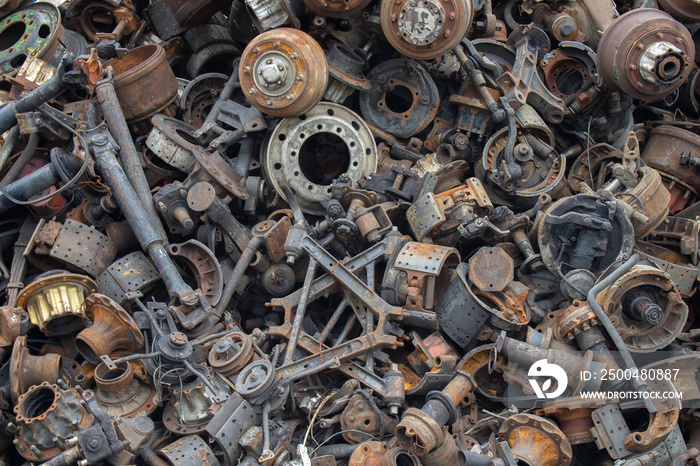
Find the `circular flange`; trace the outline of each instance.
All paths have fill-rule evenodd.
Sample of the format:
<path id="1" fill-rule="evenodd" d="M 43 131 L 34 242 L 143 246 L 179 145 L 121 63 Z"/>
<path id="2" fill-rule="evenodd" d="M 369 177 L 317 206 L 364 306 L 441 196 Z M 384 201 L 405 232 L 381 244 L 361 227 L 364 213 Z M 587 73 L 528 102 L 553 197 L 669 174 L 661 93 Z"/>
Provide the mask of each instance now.
<path id="1" fill-rule="evenodd" d="M 248 335 L 241 332 L 231 332 L 217 341 L 210 351 L 208 358 L 210 366 L 217 372 L 225 376 L 229 377 L 239 372 L 251 359 L 254 353 L 252 338 Z"/>
<path id="2" fill-rule="evenodd" d="M 206 73 L 198 76 L 188 83 L 182 93 L 180 100 L 180 107 L 183 112 L 183 120 L 187 123 L 199 128 L 204 122 L 209 111 L 216 102 L 221 91 L 228 80 L 228 76 L 221 73 Z"/>
<path id="3" fill-rule="evenodd" d="M 332 180 L 345 173 L 354 185 L 361 177 L 367 176 L 375 171 L 377 166 L 377 148 L 369 127 L 359 116 L 342 105 L 321 102 L 303 116 L 283 119 L 270 134 L 261 148 L 261 163 L 267 180 L 283 199 L 287 200 L 281 185 L 286 185 L 294 192 L 297 201 L 303 212 L 322 216 L 326 209 L 319 203 L 330 197 Z"/>
<path id="4" fill-rule="evenodd" d="M 668 274 L 653 266 L 642 264 L 637 264 L 598 295 L 597 300 L 611 319 L 629 351 L 635 353 L 649 353 L 665 347 L 671 343 L 682 330 L 688 317 L 688 308 L 678 292 Z M 634 303 L 634 298 L 642 298 L 655 305 L 657 312 L 645 319 L 628 315 L 627 311 Z"/>
<path id="5" fill-rule="evenodd" d="M 691 70 L 695 53 L 695 46 L 689 31 L 680 23 L 667 14 L 658 10 L 642 8 L 629 11 L 618 18 L 607 28 L 600 41 L 597 50 L 598 65 L 601 75 L 607 83 L 617 90 L 637 99 L 648 102 L 659 101 L 673 93 L 687 80 Z"/>
<path id="6" fill-rule="evenodd" d="M 397 59 L 378 64 L 368 75 L 371 83 L 371 89 L 360 93 L 360 109 L 364 118 L 373 126 L 392 135 L 402 138 L 408 138 L 426 128 L 434 119 L 440 103 L 439 93 L 437 87 L 427 71 L 417 63 L 409 60 Z"/>
<path id="7" fill-rule="evenodd" d="M 187 172 L 194 161 L 194 157 L 192 153 L 194 146 L 192 134 L 196 128 L 177 119 L 168 117 L 162 114 L 156 114 L 151 120 L 153 127 L 146 141 L 146 146 L 159 158 L 169 165 L 176 168 L 181 171 Z"/>
<path id="8" fill-rule="evenodd" d="M 571 463 L 572 457 L 572 449 L 564 434 L 554 422 L 541 417 L 529 414 L 515 414 L 503 422 L 498 433 L 499 439 L 507 441 L 518 463 L 524 464 L 544 466 L 567 465 Z"/>
<path id="9" fill-rule="evenodd" d="M 38 326 L 40 330 L 48 335 L 64 335 L 69 334 L 82 327 L 85 320 L 85 298 L 98 290 L 95 282 L 87 276 L 70 273 L 44 273 L 21 291 L 17 299 L 17 306 L 25 308 L 29 314 L 32 323 Z"/>
<path id="10" fill-rule="evenodd" d="M 38 57 L 50 62 L 55 66 L 58 62 L 49 58 L 59 52 L 59 60 L 63 49 L 60 42 L 63 31 L 59 10 L 51 3 L 37 2 L 17 10 L 2 20 L 0 24 L 0 42 L 3 48 L 0 52 L 0 73 L 7 73 L 20 68 L 26 59 L 30 56 Z"/>
<path id="11" fill-rule="evenodd" d="M 243 398 L 250 399 L 256 398 L 265 394 L 268 389 L 276 382 L 277 374 L 268 360 L 260 359 L 245 367 L 239 374 L 235 383 L 235 389 Z"/>
<path id="12" fill-rule="evenodd" d="M 525 146 L 518 144 L 514 151 L 514 159 L 522 171 L 520 175 L 507 179 L 499 168 L 505 166 L 506 160 L 505 152 L 507 148 L 508 136 L 508 128 L 501 128 L 486 143 L 482 156 L 475 166 L 475 174 L 482 183 L 490 198 L 502 205 L 527 209 L 533 207 L 543 194 L 548 194 L 552 196 L 559 190 L 564 180 L 564 175 L 566 167 L 566 157 L 553 151 L 544 159 L 526 152 L 524 156 L 519 156 L 518 149 Z M 535 134 L 519 131 L 518 136 L 524 138 L 529 135 Z M 543 142 L 552 148 L 553 140 L 546 138 Z"/>
<path id="13" fill-rule="evenodd" d="M 473 17 L 473 9 L 472 2 L 463 0 L 408 0 L 402 1 L 382 0 L 380 16 L 382 29 L 388 41 L 394 48 L 407 57 L 423 60 L 435 59 L 451 49 L 460 42 L 465 35 Z"/>
<path id="14" fill-rule="evenodd" d="M 251 104 L 264 113 L 280 117 L 288 117 L 302 114 L 318 103 L 326 90 L 328 79 L 328 72 L 325 55 L 319 44 L 309 35 L 299 30 L 288 28 L 278 28 L 261 34 L 251 41 L 245 49 L 241 58 L 239 77 L 244 94 Z"/>
<path id="15" fill-rule="evenodd" d="M 595 195 L 587 194 L 580 194 L 564 198 L 551 205 L 543 214 L 537 227 L 537 236 L 543 263 L 556 277 L 561 273 L 566 274 L 573 269 L 586 269 L 597 275 L 619 260 L 625 260 L 631 255 L 634 245 L 634 230 L 626 212 L 616 204 Z"/>

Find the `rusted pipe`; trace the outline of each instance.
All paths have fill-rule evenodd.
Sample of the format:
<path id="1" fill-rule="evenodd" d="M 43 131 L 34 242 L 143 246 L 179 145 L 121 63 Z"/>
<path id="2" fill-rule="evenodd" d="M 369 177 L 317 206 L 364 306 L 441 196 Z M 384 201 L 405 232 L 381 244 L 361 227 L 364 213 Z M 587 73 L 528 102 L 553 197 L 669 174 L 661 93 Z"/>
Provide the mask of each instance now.
<path id="1" fill-rule="evenodd" d="M 0 188 L 3 188 L 16 179 L 22 169 L 29 161 L 35 153 L 39 143 L 39 133 L 35 132 L 30 134 L 25 148 L 17 159 L 9 169 L 0 183 Z"/>
<path id="2" fill-rule="evenodd" d="M 168 241 L 165 231 L 156 210 L 152 195 L 144 172 L 139 160 L 136 149 L 114 87 L 113 80 L 110 75 L 110 78 L 99 82 L 96 88 L 96 92 L 104 113 L 105 120 L 113 137 L 119 145 L 119 159 L 131 185 L 141 201 L 148 215 L 151 224 L 156 228 L 163 243 L 167 245 Z"/>
<path id="3" fill-rule="evenodd" d="M 215 309 L 214 316 L 218 320 L 226 308 L 238 286 L 240 281 L 255 255 L 259 247 L 262 245 L 263 239 L 262 237 L 255 236 L 248 241 L 234 269 L 231 277 L 228 281 L 223 291 L 219 302 Z"/>

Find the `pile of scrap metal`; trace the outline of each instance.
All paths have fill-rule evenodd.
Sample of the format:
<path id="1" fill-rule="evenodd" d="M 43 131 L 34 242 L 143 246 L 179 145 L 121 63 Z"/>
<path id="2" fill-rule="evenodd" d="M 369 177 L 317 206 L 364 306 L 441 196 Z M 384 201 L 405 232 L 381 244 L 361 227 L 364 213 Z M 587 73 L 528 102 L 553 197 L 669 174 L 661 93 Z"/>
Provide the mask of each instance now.
<path id="1" fill-rule="evenodd" d="M 91 465 L 489 465 L 694 465 L 700 452 L 700 322 L 696 323 L 700 214 L 700 79 L 695 42 L 700 36 L 700 4 L 695 0 L 368 0 L 76 0 L 51 2 L 0 1 L 0 464 Z M 682 399 L 650 396 L 659 393 L 682 393 Z"/>

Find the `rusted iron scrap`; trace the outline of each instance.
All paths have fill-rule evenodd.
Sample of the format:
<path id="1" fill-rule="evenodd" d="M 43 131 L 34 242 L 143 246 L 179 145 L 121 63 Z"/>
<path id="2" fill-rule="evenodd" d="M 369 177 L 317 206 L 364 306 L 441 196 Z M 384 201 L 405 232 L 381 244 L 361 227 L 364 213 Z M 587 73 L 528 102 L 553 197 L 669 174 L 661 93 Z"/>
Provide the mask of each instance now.
<path id="1" fill-rule="evenodd" d="M 700 324 L 695 326 L 700 256 L 700 3 L 689 0 L 72 0 L 40 1 L 0 1 L 0 465 L 415 466 L 695 465 L 700 459 Z"/>

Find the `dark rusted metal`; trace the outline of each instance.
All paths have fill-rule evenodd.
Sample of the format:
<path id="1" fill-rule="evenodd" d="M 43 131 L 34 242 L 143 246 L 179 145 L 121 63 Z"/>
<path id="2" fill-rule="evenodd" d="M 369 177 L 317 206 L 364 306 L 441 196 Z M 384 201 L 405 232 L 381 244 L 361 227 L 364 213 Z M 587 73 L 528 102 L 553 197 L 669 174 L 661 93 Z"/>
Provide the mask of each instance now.
<path id="1" fill-rule="evenodd" d="M 168 107 L 176 99 L 178 86 L 174 75 L 166 59 L 165 49 L 158 45 L 146 45 L 132 49 L 125 57 L 107 61 L 104 65 L 105 68 L 112 67 L 114 74 L 114 89 L 125 118 L 128 123 L 134 123 L 144 120 Z"/>
<path id="2" fill-rule="evenodd" d="M 100 356 L 109 355 L 118 350 L 128 351 L 134 353 L 140 352 L 144 346 L 144 339 L 139 328 L 132 318 L 121 306 L 106 296 L 95 293 L 87 297 L 85 301 L 88 316 L 92 322 L 92 326 L 80 332 L 76 337 L 76 345 L 83 357 L 91 363 L 96 364 L 100 361 Z"/>

